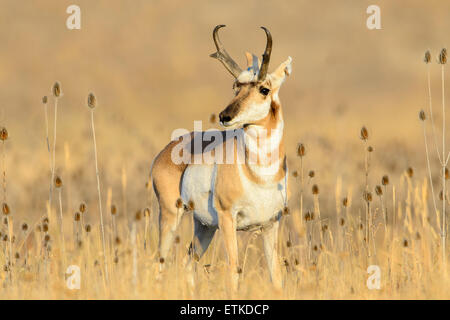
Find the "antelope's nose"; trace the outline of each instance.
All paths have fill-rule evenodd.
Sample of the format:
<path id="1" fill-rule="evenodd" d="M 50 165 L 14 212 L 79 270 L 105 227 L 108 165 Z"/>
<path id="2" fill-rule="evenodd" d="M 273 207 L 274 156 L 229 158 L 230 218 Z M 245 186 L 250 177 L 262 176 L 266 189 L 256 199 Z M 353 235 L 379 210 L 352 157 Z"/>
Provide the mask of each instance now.
<path id="1" fill-rule="evenodd" d="M 219 119 L 221 123 L 226 123 L 230 121 L 231 121 L 231 117 L 223 111 L 219 115 Z"/>

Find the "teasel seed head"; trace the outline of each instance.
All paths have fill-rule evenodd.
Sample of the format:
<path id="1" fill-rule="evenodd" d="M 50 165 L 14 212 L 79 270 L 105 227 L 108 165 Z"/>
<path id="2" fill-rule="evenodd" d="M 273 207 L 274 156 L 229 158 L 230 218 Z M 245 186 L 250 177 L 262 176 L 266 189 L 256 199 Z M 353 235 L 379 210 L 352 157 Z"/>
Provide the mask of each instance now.
<path id="1" fill-rule="evenodd" d="M 95 93 L 89 93 L 87 101 L 87 106 L 92 109 L 94 109 L 97 105 L 97 100 L 95 95 L 93 94 Z"/>
<path id="2" fill-rule="evenodd" d="M 119 236 L 116 236 L 115 239 L 115 243 L 116 245 L 120 245 L 121 244 L 121 240 Z"/>
<path id="3" fill-rule="evenodd" d="M 348 199 L 347 197 L 343 198 L 342 203 L 342 204 L 344 207 L 348 207 Z"/>
<path id="4" fill-rule="evenodd" d="M 0 140 L 5 141 L 7 140 L 9 135 L 7 130 L 4 126 L 0 131 Z"/>
<path id="5" fill-rule="evenodd" d="M 176 204 L 175 204 L 177 209 L 181 209 L 183 206 L 183 202 L 181 198 L 179 198 L 176 200 Z"/>
<path id="6" fill-rule="evenodd" d="M 328 225 L 326 224 L 325 223 L 322 227 L 322 232 L 326 232 L 328 229 Z"/>
<path id="7" fill-rule="evenodd" d="M 88 233 L 92 232 L 91 231 L 91 225 L 89 224 L 88 223 L 85 227 L 85 231 Z"/>
<path id="8" fill-rule="evenodd" d="M 314 195 L 318 195 L 319 193 L 319 188 L 315 183 L 312 187 L 312 194 Z"/>
<path id="9" fill-rule="evenodd" d="M 288 207 L 286 206 L 285 206 L 282 211 L 282 215 L 285 216 L 289 215 L 290 212 Z"/>
<path id="10" fill-rule="evenodd" d="M 292 246 L 292 242 L 289 240 L 287 240 L 286 245 L 287 248 L 290 248 Z"/>
<path id="11" fill-rule="evenodd" d="M 311 220 L 311 216 L 310 212 L 306 212 L 305 216 L 304 217 L 305 221 L 307 222 Z"/>
<path id="12" fill-rule="evenodd" d="M 378 196 L 382 196 L 383 195 L 383 191 L 380 185 L 378 185 L 375 187 L 375 191 Z"/>
<path id="13" fill-rule="evenodd" d="M 189 211 L 194 211 L 195 209 L 195 205 L 193 201 L 191 200 L 189 200 L 188 203 L 188 207 Z"/>
<path id="14" fill-rule="evenodd" d="M 175 238 L 174 242 L 176 243 L 174 244 L 179 244 L 180 242 L 180 237 L 177 235 Z"/>
<path id="15" fill-rule="evenodd" d="M 145 218 L 146 217 L 150 217 L 150 212 L 151 214 L 150 208 L 146 207 L 143 212 Z"/>
<path id="16" fill-rule="evenodd" d="M 438 59 L 440 64 L 446 64 L 447 60 L 447 52 L 446 48 L 443 48 L 440 53 Z"/>
<path id="17" fill-rule="evenodd" d="M 408 247 L 409 243 L 407 239 L 404 239 L 403 241 L 403 245 L 404 247 Z"/>
<path id="18" fill-rule="evenodd" d="M 431 54 L 429 50 L 428 49 L 425 53 L 424 58 L 424 62 L 427 64 L 431 62 Z"/>
<path id="19" fill-rule="evenodd" d="M 79 211 L 82 213 L 84 213 L 86 211 L 86 207 L 87 208 L 85 203 L 81 203 L 79 207 Z"/>
<path id="20" fill-rule="evenodd" d="M 293 177 L 296 178 L 298 177 L 298 172 L 297 171 L 293 171 L 292 174 Z"/>
<path id="21" fill-rule="evenodd" d="M 408 167 L 407 169 L 407 173 L 408 177 L 412 178 L 414 174 L 414 171 L 412 167 Z"/>
<path id="22" fill-rule="evenodd" d="M 59 97 L 61 96 L 61 86 L 59 82 L 57 81 L 56 81 L 53 86 L 52 88 L 52 92 L 54 96 L 58 98 Z"/>
<path id="23" fill-rule="evenodd" d="M 370 153 L 374 151 L 374 150 L 372 146 L 368 146 L 367 149 L 368 152 Z"/>
<path id="24" fill-rule="evenodd" d="M 369 134 L 367 129 L 364 125 L 361 129 L 360 134 L 360 138 L 365 141 L 368 140 L 369 136 Z"/>
<path id="25" fill-rule="evenodd" d="M 48 243 L 49 242 L 51 238 L 49 234 L 46 234 L 44 238 L 45 242 Z"/>
<path id="26" fill-rule="evenodd" d="M 28 229 L 28 224 L 27 223 L 23 223 L 21 229 L 22 227 L 22 231 L 26 232 Z"/>
<path id="27" fill-rule="evenodd" d="M 115 205 L 111 205 L 111 215 L 116 215 L 117 213 L 117 209 Z"/>
<path id="28" fill-rule="evenodd" d="M 387 186 L 389 183 L 389 179 L 388 175 L 384 175 L 381 180 L 381 182 L 383 186 Z"/>
<path id="29" fill-rule="evenodd" d="M 447 167 L 445 169 L 445 180 L 448 180 L 449 178 L 449 171 Z"/>
<path id="30" fill-rule="evenodd" d="M 58 176 L 56 176 L 54 182 L 56 188 L 61 188 L 62 186 L 62 179 Z"/>
<path id="31" fill-rule="evenodd" d="M 305 147 L 303 143 L 299 143 L 297 147 L 297 156 L 301 157 L 305 156 L 306 152 Z"/>
<path id="32" fill-rule="evenodd" d="M 48 232 L 49 228 L 48 224 L 46 223 L 45 222 L 42 226 L 42 230 L 45 232 Z"/>
<path id="33" fill-rule="evenodd" d="M 372 200 L 372 193 L 369 191 L 365 191 L 363 195 L 365 201 L 367 202 L 371 202 Z"/>
<path id="34" fill-rule="evenodd" d="M 47 217 L 43 217 L 42 222 L 43 223 L 49 224 L 49 218 Z"/>
<path id="35" fill-rule="evenodd" d="M 20 255 L 19 252 L 16 252 L 15 254 L 15 258 L 18 259 L 20 259 Z"/>
<path id="36" fill-rule="evenodd" d="M 216 114 L 212 113 L 214 114 L 211 114 L 209 120 L 211 124 L 215 124 L 216 122 Z"/>
<path id="37" fill-rule="evenodd" d="M 308 174 L 308 175 L 311 179 L 315 177 L 315 171 L 314 170 L 310 170 Z"/>
<path id="38" fill-rule="evenodd" d="M 74 215 L 74 221 L 80 221 L 81 217 L 81 214 L 78 212 L 77 211 Z"/>
<path id="39" fill-rule="evenodd" d="M 10 209 L 7 203 L 3 203 L 2 206 L 2 210 L 4 215 L 9 215 L 10 213 Z"/>
<path id="40" fill-rule="evenodd" d="M 141 219 L 142 213 L 141 215 L 141 210 L 137 210 L 136 214 L 135 215 L 135 219 L 136 221 L 140 221 Z"/>
<path id="41" fill-rule="evenodd" d="M 439 194 L 439 198 L 442 202 L 444 200 L 443 195 L 443 190 L 441 190 Z"/>
<path id="42" fill-rule="evenodd" d="M 340 221 L 339 222 L 341 226 L 344 226 L 345 224 L 345 219 L 344 218 L 340 218 Z"/>
<path id="43" fill-rule="evenodd" d="M 43 96 L 42 98 L 42 102 L 43 104 L 47 104 L 48 100 L 48 97 L 47 96 Z"/>
<path id="44" fill-rule="evenodd" d="M 426 119 L 426 115 L 424 111 L 425 110 L 420 110 L 419 114 L 419 118 L 421 121 L 425 121 Z"/>

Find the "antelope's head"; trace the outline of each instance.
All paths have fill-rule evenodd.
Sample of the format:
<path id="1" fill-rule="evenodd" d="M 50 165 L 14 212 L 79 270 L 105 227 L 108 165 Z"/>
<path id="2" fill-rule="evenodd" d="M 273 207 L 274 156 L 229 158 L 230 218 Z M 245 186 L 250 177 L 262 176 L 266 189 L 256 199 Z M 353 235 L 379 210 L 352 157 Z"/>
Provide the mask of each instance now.
<path id="1" fill-rule="evenodd" d="M 233 87 L 235 90 L 235 96 L 224 110 L 219 115 L 219 119 L 222 125 L 226 127 L 231 127 L 246 126 L 254 124 L 267 117 L 274 107 L 279 106 L 278 92 L 285 79 L 291 72 L 291 56 L 284 62 L 272 73 L 268 74 L 268 69 L 272 48 L 272 38 L 270 32 L 264 27 L 260 27 L 265 31 L 267 39 L 266 47 L 261 64 L 259 63 L 259 59 L 254 55 L 246 53 L 247 59 L 247 69 L 243 71 L 229 55 L 220 41 L 217 31 L 225 25 L 217 25 L 213 32 L 213 39 L 218 51 L 210 56 L 218 59 L 233 76 L 235 80 Z"/>

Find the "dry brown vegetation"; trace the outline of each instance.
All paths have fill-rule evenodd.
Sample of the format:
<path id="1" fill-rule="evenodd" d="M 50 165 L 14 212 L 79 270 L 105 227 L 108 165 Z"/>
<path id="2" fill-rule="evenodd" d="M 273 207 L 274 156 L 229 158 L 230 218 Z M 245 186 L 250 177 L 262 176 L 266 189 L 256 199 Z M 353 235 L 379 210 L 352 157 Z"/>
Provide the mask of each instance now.
<path id="1" fill-rule="evenodd" d="M 409 1 L 407 9 L 401 3 L 381 1 L 383 31 L 370 31 L 365 28 L 366 1 L 282 2 L 186 2 L 114 1 L 78 1 L 82 11 L 82 30 L 69 32 L 65 27 L 67 1 L 40 1 L 38 7 L 2 0 L 0 32 L 5 48 L 0 53 L 0 92 L 2 137 L 3 198 L 0 259 L 1 299 L 55 298 L 59 299 L 116 298 L 177 298 L 224 299 L 232 297 L 226 282 L 226 260 L 219 233 L 195 270 L 198 284 L 193 292 L 189 289 L 182 263 L 192 236 L 191 216 L 184 216 L 164 278 L 157 282 L 157 203 L 147 184 L 152 157 L 167 143 L 174 128 L 192 129 L 193 121 L 200 119 L 210 126 L 210 115 L 221 111 L 232 95 L 231 79 L 208 54 L 214 51 L 211 35 L 212 27 L 221 22 L 229 26 L 222 36 L 231 54 L 242 62 L 244 50 L 262 52 L 263 36 L 258 29 L 261 24 L 269 27 L 274 38 L 273 65 L 292 55 L 294 68 L 280 95 L 286 120 L 285 133 L 292 189 L 289 214 L 282 217 L 280 247 L 285 287 L 282 292 L 273 292 L 257 233 L 239 233 L 241 276 L 237 298 L 333 298 L 428 298 L 449 299 L 449 271 L 443 260 L 440 225 L 442 221 L 442 173 L 432 136 L 428 100 L 427 70 L 429 66 L 434 118 L 440 149 L 443 118 L 441 106 L 441 68 L 435 60 L 448 37 L 450 3 Z M 95 118 L 103 230 L 101 225 L 90 114 L 85 98 L 92 89 L 98 97 Z M 68 264 L 81 267 L 81 290 L 68 290 L 64 275 Z M 381 290 L 367 290 L 367 266 L 378 265 L 381 270 Z M 423 136 L 423 122 L 427 127 L 428 146 L 437 211 L 432 200 Z M 62 93 L 58 99 L 57 136 L 53 154 L 55 98 L 50 86 L 59 79 Z M 422 63 L 422 53 L 430 47 L 432 64 Z M 304 143 L 305 152 L 298 154 L 297 142 Z M 420 109 L 425 111 L 425 123 L 417 117 Z M 55 184 L 49 206 L 50 180 Z M 46 140 L 46 111 L 50 136 Z M 47 107 L 39 100 L 47 94 Z M 368 136 L 360 129 L 365 124 Z"/>

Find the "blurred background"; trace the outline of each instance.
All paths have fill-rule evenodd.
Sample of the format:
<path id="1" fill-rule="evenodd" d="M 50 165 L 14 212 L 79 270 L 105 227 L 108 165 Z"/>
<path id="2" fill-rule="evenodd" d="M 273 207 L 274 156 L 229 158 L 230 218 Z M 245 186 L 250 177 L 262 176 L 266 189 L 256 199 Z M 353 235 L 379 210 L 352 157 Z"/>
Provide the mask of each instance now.
<path id="1" fill-rule="evenodd" d="M 274 41 L 270 72 L 290 55 L 293 59 L 293 72 L 282 88 L 280 95 L 285 116 L 285 139 L 291 171 L 298 168 L 299 161 L 294 154 L 299 141 L 306 145 L 305 170 L 313 169 L 324 200 L 324 212 L 334 204 L 334 187 L 338 178 L 342 178 L 343 188 L 357 188 L 364 180 L 364 148 L 359 137 L 360 126 L 367 126 L 373 148 L 370 180 L 372 185 L 378 183 L 382 174 L 389 173 L 394 184 L 407 167 L 412 166 L 418 179 L 425 179 L 425 160 L 422 129 L 418 120 L 418 110 L 427 108 L 426 67 L 422 60 L 425 50 L 430 49 L 433 57 L 432 74 L 432 91 L 437 124 L 441 122 L 440 68 L 435 59 L 441 48 L 448 44 L 450 2 L 433 0 L 427 1 L 346 0 L 342 1 L 163 1 L 135 0 L 131 1 L 43 0 L 36 2 L 0 0 L 0 38 L 3 46 L 0 52 L 0 95 L 1 125 L 7 128 L 10 136 L 6 144 L 7 201 L 17 214 L 31 217 L 44 212 L 50 176 L 45 134 L 45 117 L 42 96 L 49 95 L 50 128 L 53 127 L 53 102 L 50 89 L 56 80 L 61 82 L 63 94 L 58 108 L 56 168 L 65 186 L 65 211 L 74 212 L 81 201 L 92 202 L 96 200 L 96 187 L 91 134 L 86 98 L 91 91 L 97 95 L 99 105 L 95 112 L 99 158 L 103 190 L 112 188 L 113 202 L 120 203 L 123 172 L 127 177 L 129 207 L 132 211 L 145 205 L 145 187 L 152 159 L 169 142 L 172 131 L 177 128 L 193 129 L 193 120 L 204 120 L 204 129 L 219 126 L 209 122 L 210 115 L 219 113 L 232 97 L 232 78 L 219 62 L 207 56 L 215 50 L 211 35 L 214 25 L 227 24 L 221 32 L 221 38 L 231 56 L 243 66 L 246 50 L 261 56 L 265 46 L 265 34 L 259 27 L 263 25 L 270 28 Z M 382 30 L 368 30 L 366 8 L 372 4 L 380 5 Z M 66 9 L 71 3 L 81 7 L 81 30 L 68 30 Z"/>

